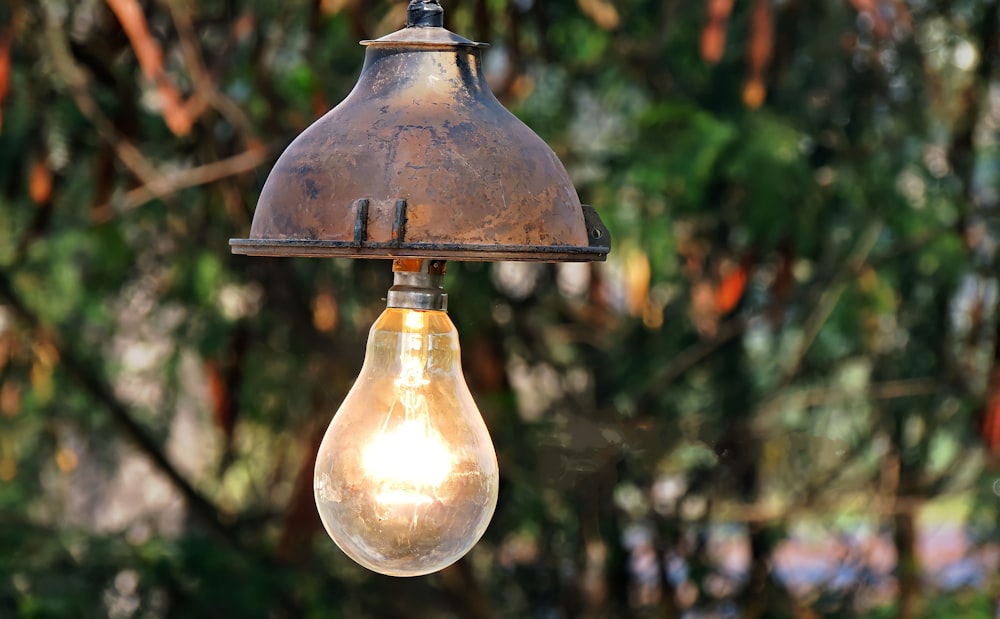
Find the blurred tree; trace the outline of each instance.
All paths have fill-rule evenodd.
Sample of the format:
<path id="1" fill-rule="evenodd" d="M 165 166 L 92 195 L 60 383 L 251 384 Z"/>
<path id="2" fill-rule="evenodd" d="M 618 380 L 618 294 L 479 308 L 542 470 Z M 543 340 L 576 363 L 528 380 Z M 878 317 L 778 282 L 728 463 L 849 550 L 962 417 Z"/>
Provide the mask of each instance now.
<path id="1" fill-rule="evenodd" d="M 356 41 L 396 30 L 404 20 L 405 1 L 9 0 L 0 7 L 0 617 L 850 617 L 994 617 L 1000 448 L 1000 334 L 997 249 L 1000 2 L 966 0 L 666 1 L 632 0 L 464 0 L 445 3 L 450 29 L 493 43 L 485 68 L 496 94 L 558 151 L 582 193 L 608 220 L 617 244 L 608 265 L 454 264 L 448 284 L 468 376 L 495 439 L 503 477 L 498 512 L 485 538 L 467 558 L 436 576 L 412 580 L 383 579 L 352 564 L 323 536 L 312 505 L 311 460 L 327 423 L 360 367 L 364 339 L 389 282 L 388 265 L 376 262 L 246 259 L 229 255 L 227 239 L 247 235 L 256 194 L 281 148 L 353 87 L 364 55 Z M 921 534 L 934 528 L 956 534 L 948 543 Z"/>

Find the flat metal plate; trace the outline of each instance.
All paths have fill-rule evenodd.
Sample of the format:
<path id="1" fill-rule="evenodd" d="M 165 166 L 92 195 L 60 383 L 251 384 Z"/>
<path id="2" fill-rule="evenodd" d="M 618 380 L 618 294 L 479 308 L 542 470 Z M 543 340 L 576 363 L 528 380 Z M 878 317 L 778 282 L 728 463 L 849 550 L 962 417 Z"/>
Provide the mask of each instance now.
<path id="1" fill-rule="evenodd" d="M 232 254 L 259 256 L 371 258 L 392 259 L 400 258 L 445 259 L 451 261 L 530 261 L 553 262 L 582 262 L 605 261 L 609 251 L 607 247 L 487 245 L 469 245 L 414 243 L 397 245 L 385 244 L 368 244 L 360 246 L 350 242 L 282 239 L 273 240 L 251 239 L 230 239 Z"/>

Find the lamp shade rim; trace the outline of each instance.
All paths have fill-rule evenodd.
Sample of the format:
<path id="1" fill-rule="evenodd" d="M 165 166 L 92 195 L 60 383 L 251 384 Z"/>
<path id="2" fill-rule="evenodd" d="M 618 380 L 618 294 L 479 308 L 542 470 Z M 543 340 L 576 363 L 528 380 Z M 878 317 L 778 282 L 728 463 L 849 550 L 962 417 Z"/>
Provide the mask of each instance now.
<path id="1" fill-rule="evenodd" d="M 604 262 L 610 250 L 610 245 L 579 246 L 557 245 L 456 244 L 438 243 L 375 244 L 358 245 L 351 242 L 302 239 L 250 239 L 234 238 L 229 241 L 232 253 L 251 256 L 372 258 L 393 259 L 404 258 L 441 259 L 470 262 L 497 261 L 568 262 Z"/>

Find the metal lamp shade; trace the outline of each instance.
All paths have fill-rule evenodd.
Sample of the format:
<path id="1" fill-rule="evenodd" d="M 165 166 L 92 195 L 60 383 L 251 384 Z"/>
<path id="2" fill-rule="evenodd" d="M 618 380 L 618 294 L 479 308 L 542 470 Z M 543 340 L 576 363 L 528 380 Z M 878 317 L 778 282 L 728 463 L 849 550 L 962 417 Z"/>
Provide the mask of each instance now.
<path id="1" fill-rule="evenodd" d="M 483 73 L 481 55 L 486 45 L 469 41 L 441 27 L 409 27 L 380 39 L 368 42 L 364 66 L 358 83 L 346 99 L 300 134 L 278 159 L 259 197 L 249 239 L 230 240 L 234 254 L 374 258 L 437 258 L 455 260 L 603 261 L 610 249 L 610 236 L 593 209 L 582 205 L 563 165 L 546 143 L 502 106 L 487 86 Z"/>

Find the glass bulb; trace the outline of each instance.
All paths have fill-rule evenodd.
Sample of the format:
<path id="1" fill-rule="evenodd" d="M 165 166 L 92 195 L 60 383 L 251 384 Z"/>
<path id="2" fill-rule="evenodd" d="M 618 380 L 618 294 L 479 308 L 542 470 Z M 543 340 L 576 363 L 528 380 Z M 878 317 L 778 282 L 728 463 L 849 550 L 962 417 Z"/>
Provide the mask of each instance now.
<path id="1" fill-rule="evenodd" d="M 490 435 L 462 375 L 457 331 L 445 311 L 387 308 L 371 328 L 362 371 L 328 428 L 317 456 L 314 487 L 318 510 L 327 532 L 349 557 L 372 571 L 395 576 L 418 576 L 443 569 L 467 553 L 483 534 L 495 509 L 498 492 L 498 466 Z"/>

